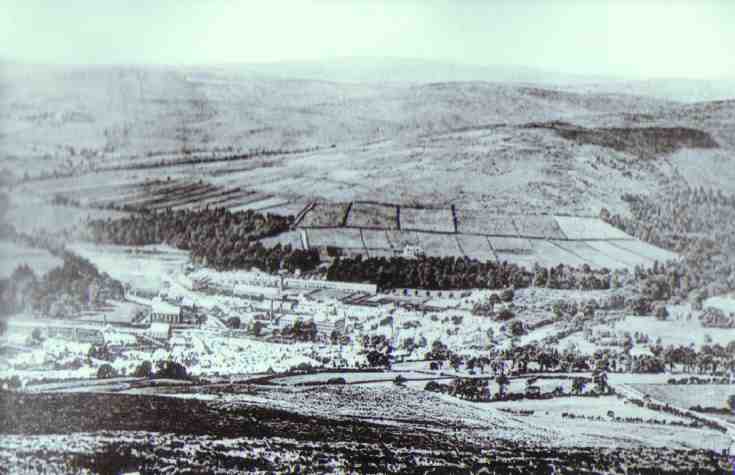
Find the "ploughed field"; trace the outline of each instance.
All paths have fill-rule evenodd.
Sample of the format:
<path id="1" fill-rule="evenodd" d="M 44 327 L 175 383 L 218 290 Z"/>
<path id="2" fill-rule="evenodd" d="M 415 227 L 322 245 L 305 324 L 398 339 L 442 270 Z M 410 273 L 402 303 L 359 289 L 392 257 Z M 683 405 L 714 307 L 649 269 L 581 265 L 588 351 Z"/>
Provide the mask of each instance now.
<path id="1" fill-rule="evenodd" d="M 489 437 L 483 441 L 456 436 L 452 426 L 410 424 L 379 424 L 354 418 L 331 419 L 245 404 L 225 405 L 214 401 L 143 395 L 78 393 L 56 394 L 3 394 L 0 398 L 0 466 L 9 473 L 81 473 L 84 469 L 106 473 L 138 470 L 144 473 L 191 473 L 274 472 L 455 473 L 475 473 L 482 467 L 501 473 L 616 473 L 715 473 L 724 470 L 726 461 L 710 452 L 641 448 L 636 449 L 588 448 L 551 448 L 542 444 Z"/>

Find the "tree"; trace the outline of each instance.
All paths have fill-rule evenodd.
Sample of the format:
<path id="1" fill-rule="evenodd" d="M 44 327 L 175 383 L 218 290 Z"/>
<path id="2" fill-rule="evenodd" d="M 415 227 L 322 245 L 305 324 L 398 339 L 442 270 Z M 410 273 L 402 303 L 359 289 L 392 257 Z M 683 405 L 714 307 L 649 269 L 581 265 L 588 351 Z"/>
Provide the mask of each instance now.
<path id="1" fill-rule="evenodd" d="M 516 321 L 511 322 L 509 327 L 510 335 L 515 337 L 516 336 L 521 336 L 525 334 L 526 330 L 523 324 L 524 323 L 519 320 L 514 320 Z"/>
<path id="2" fill-rule="evenodd" d="M 366 357 L 368 361 L 368 364 L 372 367 L 387 367 L 390 363 L 390 358 L 388 354 L 381 352 L 377 350 L 372 350 L 367 353 Z"/>
<path id="3" fill-rule="evenodd" d="M 505 308 L 496 314 L 495 320 L 500 321 L 506 321 L 511 319 L 515 317 L 515 315 L 510 309 L 506 308 Z"/>
<path id="4" fill-rule="evenodd" d="M 595 369 L 592 376 L 594 384 L 596 385 L 596 389 L 601 393 L 606 394 L 609 390 L 608 380 L 607 373 L 603 370 L 599 369 Z"/>
<path id="5" fill-rule="evenodd" d="M 262 331 L 265 327 L 264 323 L 258 320 L 256 320 L 252 325 L 251 329 L 253 336 L 257 338 L 261 337 L 262 333 Z"/>
<path id="6" fill-rule="evenodd" d="M 500 299 L 504 302 L 512 302 L 514 298 L 514 293 L 513 289 L 506 289 L 501 292 Z"/>
<path id="7" fill-rule="evenodd" d="M 155 376 L 159 378 L 180 379 L 188 379 L 188 373 L 186 367 L 179 363 L 171 360 L 165 360 L 156 362 L 156 371 Z"/>
<path id="8" fill-rule="evenodd" d="M 236 317 L 232 317 L 228 319 L 226 323 L 229 328 L 234 329 L 239 329 L 241 324 L 240 318 Z"/>
<path id="9" fill-rule="evenodd" d="M 735 394 L 728 396 L 727 404 L 731 411 L 734 412 L 735 412 Z"/>
<path id="10" fill-rule="evenodd" d="M 117 372 L 109 363 L 105 363 L 99 367 L 97 374 L 97 379 L 107 379 L 112 378 L 117 376 Z"/>
<path id="11" fill-rule="evenodd" d="M 503 398 L 505 394 L 506 389 L 510 382 L 509 378 L 503 373 L 503 374 L 498 375 L 496 378 L 496 383 L 498 384 L 499 388 L 499 394 L 501 398 Z"/>
<path id="12" fill-rule="evenodd" d="M 134 374 L 135 377 L 144 378 L 149 378 L 153 376 L 152 365 L 150 361 L 147 360 L 140 363 L 136 368 Z"/>

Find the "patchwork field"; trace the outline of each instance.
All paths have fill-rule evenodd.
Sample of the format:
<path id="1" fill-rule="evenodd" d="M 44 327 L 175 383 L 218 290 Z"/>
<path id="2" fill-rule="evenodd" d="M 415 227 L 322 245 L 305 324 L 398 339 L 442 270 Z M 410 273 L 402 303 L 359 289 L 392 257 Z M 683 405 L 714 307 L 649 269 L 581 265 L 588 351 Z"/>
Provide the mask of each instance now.
<path id="1" fill-rule="evenodd" d="M 306 209 L 297 227 L 308 230 L 310 246 L 332 246 L 348 248 L 352 250 L 367 247 L 371 256 L 390 256 L 408 246 L 419 246 L 426 256 L 466 257 L 481 260 L 503 260 L 530 267 L 537 263 L 546 266 L 568 265 L 575 266 L 589 265 L 594 268 L 618 269 L 651 266 L 656 261 L 678 259 L 676 254 L 641 242 L 596 218 L 542 215 L 498 215 L 470 209 L 456 208 L 457 230 L 455 233 L 452 209 L 424 209 L 353 201 L 352 205 L 319 203 Z M 338 242 L 342 235 L 351 236 L 341 246 Z M 318 229 L 327 226 L 332 229 Z"/>

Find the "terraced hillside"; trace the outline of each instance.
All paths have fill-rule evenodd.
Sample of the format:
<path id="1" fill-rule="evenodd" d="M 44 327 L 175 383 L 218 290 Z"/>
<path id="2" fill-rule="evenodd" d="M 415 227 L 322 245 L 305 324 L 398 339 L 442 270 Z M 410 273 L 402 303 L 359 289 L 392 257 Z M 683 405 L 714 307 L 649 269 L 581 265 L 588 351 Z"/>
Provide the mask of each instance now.
<path id="1" fill-rule="evenodd" d="M 302 245 L 312 248 L 339 248 L 350 254 L 360 253 L 371 257 L 390 256 L 402 253 L 407 246 L 417 246 L 428 256 L 465 256 L 484 261 L 505 261 L 528 265 L 536 262 L 543 266 L 554 266 L 561 264 L 613 269 L 652 266 L 656 261 L 661 262 L 678 259 L 676 254 L 642 242 L 597 218 L 578 216 L 484 214 L 480 211 L 451 208 L 430 209 L 378 203 L 355 202 L 346 204 L 313 204 L 306 208 L 297 226 L 302 234 Z"/>

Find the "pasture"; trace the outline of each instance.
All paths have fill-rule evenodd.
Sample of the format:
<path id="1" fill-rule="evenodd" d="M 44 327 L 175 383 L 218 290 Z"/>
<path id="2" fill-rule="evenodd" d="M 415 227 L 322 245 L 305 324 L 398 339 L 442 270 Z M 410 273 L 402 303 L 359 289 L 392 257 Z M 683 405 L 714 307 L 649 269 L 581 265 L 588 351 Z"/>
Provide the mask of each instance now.
<path id="1" fill-rule="evenodd" d="M 431 209 L 415 208 L 400 206 L 400 221 L 401 229 L 410 230 L 423 230 L 445 232 L 451 233 L 455 231 L 453 218 L 451 209 Z"/>

